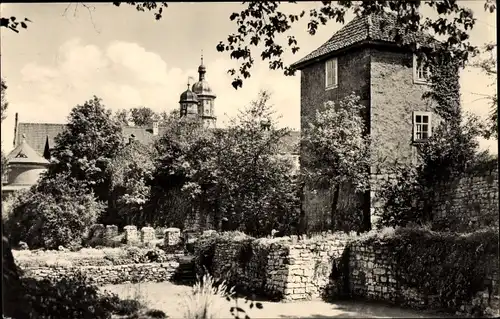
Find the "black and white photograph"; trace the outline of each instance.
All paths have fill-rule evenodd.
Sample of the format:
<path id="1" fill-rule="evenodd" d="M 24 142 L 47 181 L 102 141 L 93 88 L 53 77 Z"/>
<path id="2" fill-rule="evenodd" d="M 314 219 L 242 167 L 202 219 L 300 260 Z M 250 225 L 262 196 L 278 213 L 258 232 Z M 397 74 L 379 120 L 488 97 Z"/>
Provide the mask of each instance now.
<path id="1" fill-rule="evenodd" d="M 500 318 L 497 37 L 497 0 L 340 0 L 336 1 L 60 2 L 1 2 L 0 11 L 2 259 L 2 319 L 94 319 L 425 318 Z"/>

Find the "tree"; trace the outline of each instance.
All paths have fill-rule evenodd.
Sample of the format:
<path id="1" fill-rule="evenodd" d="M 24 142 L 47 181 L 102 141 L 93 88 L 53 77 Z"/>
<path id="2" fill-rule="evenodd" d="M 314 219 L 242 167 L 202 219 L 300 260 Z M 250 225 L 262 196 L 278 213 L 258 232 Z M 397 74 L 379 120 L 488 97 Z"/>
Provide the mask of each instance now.
<path id="1" fill-rule="evenodd" d="M 173 198 L 170 194 L 175 193 L 189 205 L 183 209 L 186 215 L 193 209 L 203 216 L 209 216 L 215 227 L 225 218 L 232 225 L 254 235 L 268 234 L 273 228 L 288 229 L 297 212 L 298 202 L 296 182 L 292 174 L 292 164 L 289 159 L 277 156 L 280 141 L 289 133 L 287 129 L 276 129 L 268 103 L 270 94 L 260 93 L 258 100 L 254 102 L 236 118 L 232 119 L 228 128 L 223 130 L 208 130 L 196 122 L 172 117 L 171 127 L 158 143 L 159 156 L 154 174 L 152 204 L 165 212 L 164 204 Z M 180 215 L 178 219 L 186 219 L 185 215 Z M 179 210 L 167 209 L 178 213 Z"/>
<path id="2" fill-rule="evenodd" d="M 112 159 L 108 168 L 111 175 L 111 197 L 110 208 L 115 210 L 116 217 L 106 223 L 111 224 L 116 224 L 121 226 L 130 225 L 141 225 L 145 224 L 145 206 L 150 197 L 150 185 L 149 185 L 154 167 L 153 161 L 154 157 L 152 147 L 142 144 L 137 141 L 131 141 L 126 146 L 119 150 L 115 157 Z M 112 217 L 110 212 L 108 219 Z"/>
<path id="3" fill-rule="evenodd" d="M 322 1 L 318 6 L 309 11 L 307 29 L 310 35 L 314 35 L 320 26 L 331 20 L 344 23 L 345 14 L 351 11 L 360 16 L 389 12 L 395 15 L 400 26 L 396 40 L 403 45 L 408 44 L 406 34 L 422 31 L 444 36 L 443 46 L 437 47 L 432 52 L 421 52 L 426 56 L 433 56 L 448 55 L 457 56 L 465 63 L 478 49 L 468 42 L 469 36 L 468 32 L 474 27 L 475 21 L 472 11 L 455 0 L 443 1 L 416 1 L 410 2 L 402 0 L 384 1 L 359 1 L 343 0 L 341 1 Z M 240 12 L 233 12 L 229 18 L 236 23 L 236 31 L 228 36 L 226 41 L 220 41 L 216 48 L 220 52 L 228 52 L 231 58 L 242 61 L 239 70 L 231 69 L 227 72 L 234 76 L 232 84 L 235 89 L 242 87 L 244 79 L 250 77 L 250 71 L 255 61 L 252 52 L 259 51 L 261 59 L 269 62 L 269 68 L 274 70 L 279 69 L 283 70 L 285 75 L 293 75 L 296 71 L 283 63 L 282 55 L 288 49 L 295 55 L 300 49 L 297 40 L 293 35 L 286 35 L 291 28 L 306 15 L 305 9 L 297 14 L 283 11 L 280 1 L 250 1 L 245 3 L 247 7 Z M 156 20 L 161 19 L 163 8 L 167 7 L 166 2 L 159 5 L 150 1 L 139 4 L 132 2 L 125 2 L 136 7 L 138 11 L 153 10 Z M 429 7 L 438 14 L 437 18 L 422 17 L 418 10 L 424 6 Z M 492 12 L 496 9 L 496 0 L 485 0 L 485 10 Z M 122 2 L 113 2 L 118 7 Z"/>
<path id="4" fill-rule="evenodd" d="M 52 177 L 45 177 L 20 199 L 18 205 L 15 206 L 6 226 L 10 231 L 10 237 L 14 242 L 25 241 L 31 249 L 39 248 L 56 249 L 61 245 L 68 247 L 78 247 L 81 243 L 86 228 L 93 224 L 104 209 L 104 205 L 96 200 L 94 195 L 86 190 L 84 183 L 64 174 L 58 174 Z"/>
<path id="5" fill-rule="evenodd" d="M 479 68 L 488 76 L 489 76 L 493 83 L 491 85 L 496 87 L 497 71 L 497 58 L 496 54 L 497 44 L 491 43 L 484 46 L 484 52 L 486 56 L 478 59 L 472 63 L 472 66 Z M 492 95 L 488 95 L 481 98 L 488 100 L 490 105 L 490 113 L 488 118 L 489 126 L 485 131 L 485 137 L 498 139 L 498 102 L 497 91 Z"/>
<path id="6" fill-rule="evenodd" d="M 151 109 L 147 107 L 137 107 L 131 109 L 130 112 L 131 119 L 133 123 L 137 126 L 147 126 L 152 124 L 156 116 L 156 113 Z"/>
<path id="7" fill-rule="evenodd" d="M 3 78 L 1 78 L 1 90 L 0 88 L 1 103 L 0 108 L 1 106 L 1 123 L 6 117 L 6 112 L 8 105 L 8 103 L 5 96 L 5 92 L 7 88 L 7 86 Z M 4 153 L 2 147 L 1 152 L 1 172 L 0 172 L 2 179 L 3 179 L 5 172 L 6 174 L 7 160 Z"/>
<path id="8" fill-rule="evenodd" d="M 15 263 L 9 239 L 6 234 L 2 232 L 2 267 L 3 271 L 2 278 L 2 289 L 3 311 L 3 316 L 15 318 L 26 318 L 30 317 L 30 306 L 27 300 L 24 287 L 21 282 L 19 274 L 22 273 Z M 2 230 L 4 229 L 4 222 L 2 219 Z"/>
<path id="9" fill-rule="evenodd" d="M 213 198 L 212 204 L 221 218 L 225 218 L 234 225 L 255 236 L 262 236 L 270 233 L 271 229 L 277 229 L 287 232 L 291 231 L 298 222 L 299 209 L 298 180 L 293 174 L 293 164 L 288 156 L 278 156 L 283 139 L 291 133 L 288 129 L 278 129 L 274 117 L 273 107 L 269 103 L 271 95 L 267 92 L 262 90 L 256 100 L 251 102 L 249 106 L 232 119 L 229 126 L 226 130 L 218 132 L 217 145 L 218 152 L 215 158 L 215 169 L 216 183 L 205 193 L 212 194 L 206 198 Z"/>
<path id="10" fill-rule="evenodd" d="M 8 88 L 4 79 L 2 77 L 1 79 L 1 92 L 0 90 L 1 96 L 1 119 L 2 123 L 3 121 L 6 117 L 6 112 L 8 105 L 8 103 L 6 99 L 6 89 Z"/>
<path id="11" fill-rule="evenodd" d="M 166 130 L 159 140 L 155 142 L 155 151 L 158 155 L 155 159 L 155 168 L 152 182 L 151 197 L 148 207 L 151 218 L 150 222 L 155 224 L 182 227 L 187 215 L 192 214 L 195 208 L 194 199 L 197 195 L 195 189 L 190 187 L 192 181 L 208 180 L 211 175 L 210 167 L 214 154 L 214 132 L 206 129 L 198 122 L 186 117 L 180 118 L 173 112 L 164 121 Z"/>
<path id="12" fill-rule="evenodd" d="M 55 146 L 52 153 L 54 160 L 49 166 L 47 177 L 52 177 L 59 173 L 63 173 L 82 182 L 88 190 L 92 190 L 100 200 L 107 201 L 109 196 L 110 178 L 107 168 L 111 159 L 115 156 L 122 144 L 123 138 L 120 125 L 111 118 L 111 111 L 106 109 L 101 100 L 95 96 L 83 104 L 73 108 L 69 116 L 68 123 L 64 130 L 55 138 Z"/>
<path id="13" fill-rule="evenodd" d="M 28 25 L 27 24 L 26 22 L 32 22 L 28 18 L 24 18 L 24 20 L 19 22 L 16 17 L 13 16 L 9 18 L 3 17 L 0 18 L 0 27 L 5 27 L 17 33 L 19 32 L 19 25 L 22 28 L 26 29 Z"/>
<path id="14" fill-rule="evenodd" d="M 122 125 L 128 125 L 129 117 L 129 111 L 125 109 L 122 109 L 115 112 L 114 119 L 115 121 Z"/>
<path id="15" fill-rule="evenodd" d="M 331 224 L 335 231 L 343 226 L 345 216 L 339 218 L 337 209 L 341 188 L 345 185 L 351 185 L 356 193 L 364 193 L 369 188 L 370 160 L 370 139 L 366 134 L 366 130 L 364 106 L 360 104 L 360 98 L 353 93 L 343 99 L 336 105 L 332 102 L 325 103 L 325 107 L 323 111 L 318 110 L 315 117 L 304 132 L 303 138 L 304 152 L 307 156 L 303 160 L 303 165 L 305 177 L 309 184 L 324 188 L 331 189 L 332 194 L 331 207 Z M 369 223 L 369 216 L 363 216 L 364 223 Z"/>
<path id="16" fill-rule="evenodd" d="M 396 39 L 400 44 L 406 45 L 406 34 L 419 31 L 433 33 L 444 37 L 443 45 L 430 52 L 423 52 L 425 56 L 430 55 L 436 56 L 445 55 L 457 56 L 464 64 L 478 49 L 468 41 L 470 30 L 475 26 L 475 20 L 472 11 L 456 0 L 440 1 L 414 1 L 410 2 L 403 0 L 381 1 L 358 1 L 344 0 L 340 1 L 322 1 L 317 8 L 310 9 L 307 17 L 308 21 L 307 30 L 313 36 L 321 26 L 332 20 L 338 23 L 344 23 L 345 14 L 352 12 L 359 16 L 363 16 L 384 11 L 393 13 L 401 26 Z M 259 51 L 261 59 L 269 62 L 269 68 L 283 70 L 285 75 L 293 75 L 295 70 L 283 62 L 282 56 L 288 48 L 295 55 L 300 49 L 297 39 L 292 35 L 286 35 L 295 24 L 307 15 L 304 9 L 299 14 L 284 12 L 279 1 L 249 1 L 241 12 L 233 12 L 229 18 L 236 23 L 236 31 L 229 35 L 226 41 L 221 41 L 215 48 L 221 52 L 228 52 L 231 58 L 242 61 L 239 70 L 231 69 L 227 71 L 234 76 L 232 84 L 235 89 L 242 87 L 244 79 L 250 77 L 256 54 L 252 54 L 255 50 Z M 168 7 L 166 2 L 157 3 L 153 2 L 125 2 L 140 11 L 152 11 L 156 20 L 162 19 L 163 9 Z M 15 17 L 7 18 L 2 17 L 1 25 L 17 32 L 18 24 Z M 438 14 L 436 18 L 422 17 L 418 10 L 424 6 L 428 7 Z M 485 0 L 485 9 L 493 13 L 496 9 L 496 0 Z M 123 2 L 112 2 L 116 6 L 120 6 Z M 26 27 L 26 23 L 20 22 L 21 27 Z"/>

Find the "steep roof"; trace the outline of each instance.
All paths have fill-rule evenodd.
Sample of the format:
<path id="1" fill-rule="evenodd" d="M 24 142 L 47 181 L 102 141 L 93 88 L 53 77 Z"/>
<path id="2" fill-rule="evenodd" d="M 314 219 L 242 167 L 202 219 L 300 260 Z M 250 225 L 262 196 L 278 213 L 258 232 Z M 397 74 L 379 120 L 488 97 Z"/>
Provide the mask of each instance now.
<path id="1" fill-rule="evenodd" d="M 65 124 L 34 123 L 19 123 L 18 125 L 17 132 L 15 138 L 15 147 L 19 146 L 22 141 L 22 136 L 25 135 L 26 141 L 37 153 L 41 155 L 44 153 L 45 145 L 48 138 L 49 145 L 54 145 L 54 139 L 59 133 L 63 131 Z"/>
<path id="2" fill-rule="evenodd" d="M 7 155 L 7 162 L 10 164 L 15 164 L 19 163 L 28 164 L 40 164 L 44 165 L 49 164 L 48 160 L 39 155 L 33 148 L 29 146 L 24 138 L 19 145 Z"/>
<path id="3" fill-rule="evenodd" d="M 21 145 L 23 133 L 27 142 L 37 154 L 43 155 L 47 141 L 48 141 L 50 148 L 53 148 L 55 144 L 54 138 L 65 129 L 66 124 L 34 123 L 19 123 L 18 126 L 15 142 L 15 147 Z M 154 136 L 151 128 L 147 127 L 127 126 L 122 127 L 124 139 L 126 139 L 133 134 L 136 140 L 144 144 L 151 144 L 154 140 L 155 136 Z M 281 153 L 293 153 L 298 154 L 298 143 L 300 139 L 300 131 L 292 131 L 290 135 L 282 139 Z M 163 135 L 166 130 L 166 127 L 159 126 L 158 132 L 158 136 Z"/>
<path id="4" fill-rule="evenodd" d="M 422 33 L 415 33 L 405 34 L 401 27 L 397 27 L 397 19 L 395 15 L 388 13 L 382 13 L 380 14 L 373 14 L 360 17 L 356 17 L 339 30 L 325 43 L 292 65 L 292 67 L 300 70 L 310 62 L 321 59 L 340 50 L 345 49 L 359 43 L 366 41 L 374 41 L 392 43 L 396 43 L 396 34 L 404 35 L 405 42 L 410 43 L 418 43 L 430 41 L 431 37 Z"/>

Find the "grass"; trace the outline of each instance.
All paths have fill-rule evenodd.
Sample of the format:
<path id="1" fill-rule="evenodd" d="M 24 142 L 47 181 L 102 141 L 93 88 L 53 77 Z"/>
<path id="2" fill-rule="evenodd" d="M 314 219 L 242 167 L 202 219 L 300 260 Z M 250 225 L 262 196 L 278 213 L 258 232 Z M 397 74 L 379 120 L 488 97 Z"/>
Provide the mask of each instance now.
<path id="1" fill-rule="evenodd" d="M 220 318 L 220 312 L 225 304 L 223 301 L 226 297 L 234 296 L 234 289 L 230 287 L 230 290 L 224 282 L 218 285 L 217 285 L 214 279 L 209 275 L 205 275 L 201 280 L 198 280 L 196 284 L 192 287 L 191 291 L 184 296 L 183 303 L 183 318 L 187 319 L 191 318 L 198 319 L 209 319 Z"/>

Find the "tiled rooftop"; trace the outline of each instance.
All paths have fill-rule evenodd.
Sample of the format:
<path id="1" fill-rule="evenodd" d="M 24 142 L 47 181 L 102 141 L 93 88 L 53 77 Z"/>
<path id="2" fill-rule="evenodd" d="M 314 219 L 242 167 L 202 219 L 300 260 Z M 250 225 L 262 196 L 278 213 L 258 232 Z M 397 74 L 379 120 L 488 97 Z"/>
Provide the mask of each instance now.
<path id="1" fill-rule="evenodd" d="M 50 148 L 53 148 L 55 143 L 54 140 L 57 135 L 65 128 L 66 124 L 33 123 L 19 123 L 17 130 L 15 147 L 19 146 L 21 144 L 23 133 L 26 137 L 26 141 L 38 154 L 43 155 L 47 141 L 48 141 Z M 145 127 L 126 126 L 122 127 L 125 140 L 133 134 L 136 140 L 144 144 L 148 144 L 152 143 L 155 137 L 152 132 L 151 128 Z M 298 145 L 300 138 L 300 131 L 292 131 L 290 135 L 282 139 L 282 143 L 283 141 L 281 153 L 293 153 L 298 154 Z M 165 132 L 166 128 L 160 126 L 158 135 L 160 136 Z"/>
<path id="2" fill-rule="evenodd" d="M 324 57 L 337 51 L 367 40 L 389 42 L 395 42 L 398 29 L 401 35 L 405 33 L 397 26 L 397 21 L 395 16 L 391 14 L 379 14 L 377 15 L 369 15 L 361 17 L 356 17 L 338 31 L 326 42 L 318 48 L 307 55 L 292 65 L 295 68 L 300 69 L 309 61 Z M 424 40 L 429 40 L 430 36 L 425 36 L 421 34 L 412 33 L 405 36 L 405 42 L 409 43 L 416 42 L 421 42 Z"/>

